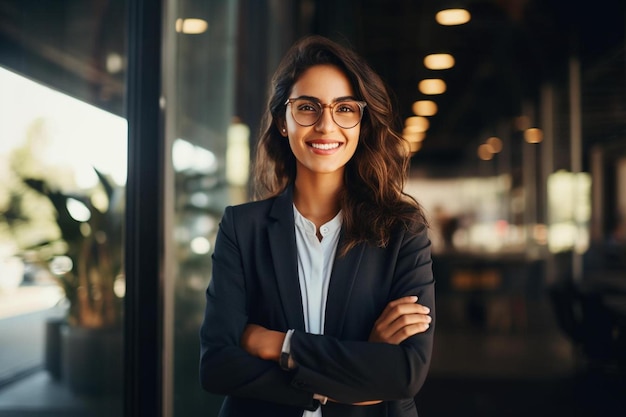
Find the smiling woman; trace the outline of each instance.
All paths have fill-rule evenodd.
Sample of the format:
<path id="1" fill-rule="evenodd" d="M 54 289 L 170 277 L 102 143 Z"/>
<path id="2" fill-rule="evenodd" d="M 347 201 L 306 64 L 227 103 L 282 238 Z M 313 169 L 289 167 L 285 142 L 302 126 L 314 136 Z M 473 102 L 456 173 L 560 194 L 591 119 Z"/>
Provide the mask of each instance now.
<path id="1" fill-rule="evenodd" d="M 323 416 L 417 416 L 414 397 L 423 384 L 430 364 L 434 326 L 434 288 L 427 226 L 419 204 L 403 192 L 408 156 L 403 138 L 391 128 L 392 112 L 389 96 L 379 78 L 356 53 L 324 38 L 313 36 L 296 43 L 284 58 L 275 75 L 265 125 L 257 154 L 257 178 L 262 200 L 226 208 L 215 243 L 212 280 L 206 292 L 206 310 L 201 332 L 201 383 L 207 391 L 227 395 L 219 416 L 232 417 L 253 415 L 306 417 Z"/>

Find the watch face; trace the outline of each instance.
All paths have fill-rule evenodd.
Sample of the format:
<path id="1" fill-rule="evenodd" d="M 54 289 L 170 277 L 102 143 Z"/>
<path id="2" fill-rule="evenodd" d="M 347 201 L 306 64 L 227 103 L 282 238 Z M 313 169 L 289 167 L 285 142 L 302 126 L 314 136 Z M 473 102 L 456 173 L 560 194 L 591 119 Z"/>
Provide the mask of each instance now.
<path id="1" fill-rule="evenodd" d="M 279 359 L 279 365 L 282 369 L 286 370 L 290 370 L 289 363 L 290 354 L 286 352 L 281 352 Z"/>

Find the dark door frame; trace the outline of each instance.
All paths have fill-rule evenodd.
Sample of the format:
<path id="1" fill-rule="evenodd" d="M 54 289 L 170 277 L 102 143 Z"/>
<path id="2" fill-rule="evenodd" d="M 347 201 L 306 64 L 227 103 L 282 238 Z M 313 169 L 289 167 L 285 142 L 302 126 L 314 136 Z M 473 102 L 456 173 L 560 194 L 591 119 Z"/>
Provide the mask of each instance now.
<path id="1" fill-rule="evenodd" d="M 162 113 L 160 108 L 163 2 L 150 0 L 128 0 L 128 34 L 128 73 L 126 99 L 128 127 L 128 171 L 126 195 L 125 271 L 126 275 L 125 318 L 125 342 L 124 415 L 129 417 L 140 416 L 162 416 L 163 410 L 162 400 L 163 396 L 162 360 L 163 342 L 162 334 L 163 290 L 163 181 L 165 145 L 162 124 Z"/>

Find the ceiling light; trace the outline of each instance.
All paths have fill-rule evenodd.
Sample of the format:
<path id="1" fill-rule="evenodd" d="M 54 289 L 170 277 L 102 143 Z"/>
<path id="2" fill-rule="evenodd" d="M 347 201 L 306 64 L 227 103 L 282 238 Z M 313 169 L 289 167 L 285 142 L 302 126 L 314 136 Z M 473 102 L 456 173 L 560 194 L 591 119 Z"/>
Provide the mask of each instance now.
<path id="1" fill-rule="evenodd" d="M 414 132 L 424 132 L 428 130 L 429 126 L 429 121 L 427 118 L 420 116 L 413 116 L 406 119 L 405 124 L 405 128 L 403 132 L 409 133 Z"/>
<path id="2" fill-rule="evenodd" d="M 422 133 L 420 134 L 415 134 L 412 136 L 403 136 L 404 140 L 403 149 L 410 154 L 417 152 L 421 148 L 423 139 L 425 135 Z"/>
<path id="3" fill-rule="evenodd" d="M 433 101 L 429 100 L 420 100 L 413 103 L 412 108 L 413 113 L 418 116 L 432 116 L 436 114 L 438 110 L 437 104 Z"/>
<path id="4" fill-rule="evenodd" d="M 444 81 L 440 79 L 425 79 L 419 82 L 418 88 L 420 92 L 427 95 L 432 95 L 441 94 L 446 91 L 446 85 Z"/>
<path id="5" fill-rule="evenodd" d="M 422 146 L 422 142 L 421 141 L 413 142 L 414 141 L 410 142 L 410 151 L 411 153 L 415 153 L 419 151 L 420 150 Z"/>
<path id="6" fill-rule="evenodd" d="M 424 64 L 426 68 L 433 70 L 442 70 L 452 68 L 455 64 L 455 60 L 453 56 L 449 54 L 442 53 L 440 54 L 433 54 L 427 55 L 424 59 Z"/>
<path id="7" fill-rule="evenodd" d="M 423 131 L 414 131 L 406 127 L 403 131 L 402 135 L 404 139 L 412 143 L 413 142 L 420 142 L 424 140 L 426 135 L 427 134 Z"/>
<path id="8" fill-rule="evenodd" d="M 524 137 L 526 141 L 527 142 L 532 144 L 539 143 L 543 140 L 543 133 L 541 129 L 537 128 L 528 128 L 524 133 Z"/>
<path id="9" fill-rule="evenodd" d="M 489 145 L 485 144 L 481 144 L 478 148 L 477 154 L 478 154 L 479 159 L 487 161 L 492 159 L 493 158 L 493 154 L 490 149 Z"/>
<path id="10" fill-rule="evenodd" d="M 470 21 L 471 17 L 470 13 L 466 9 L 455 8 L 453 9 L 448 9 L 440 11 L 436 14 L 436 21 L 440 24 L 446 26 L 451 26 L 464 24 Z"/>
<path id="11" fill-rule="evenodd" d="M 180 18 L 176 20 L 176 31 L 180 33 L 191 34 L 200 34 L 206 32 L 208 28 L 208 22 L 202 19 L 191 18 L 187 19 L 182 19 Z"/>
<path id="12" fill-rule="evenodd" d="M 486 144 L 489 146 L 492 153 L 497 153 L 501 152 L 503 147 L 503 143 L 501 139 L 497 137 L 491 137 L 486 140 Z"/>

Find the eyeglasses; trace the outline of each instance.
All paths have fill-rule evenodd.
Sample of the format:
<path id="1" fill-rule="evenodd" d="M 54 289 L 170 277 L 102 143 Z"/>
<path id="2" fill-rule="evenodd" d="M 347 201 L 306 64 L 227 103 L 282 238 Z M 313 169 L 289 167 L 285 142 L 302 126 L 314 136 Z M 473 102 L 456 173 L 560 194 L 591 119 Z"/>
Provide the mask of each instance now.
<path id="1" fill-rule="evenodd" d="M 284 103 L 285 105 L 291 104 L 291 113 L 296 123 L 304 127 L 312 126 L 319 121 L 325 108 L 330 108 L 333 121 L 340 127 L 346 129 L 352 128 L 359 124 L 362 118 L 364 109 L 367 104 L 363 101 L 349 100 L 341 100 L 328 104 L 323 104 L 313 98 L 300 97 L 298 98 L 290 98 Z"/>

